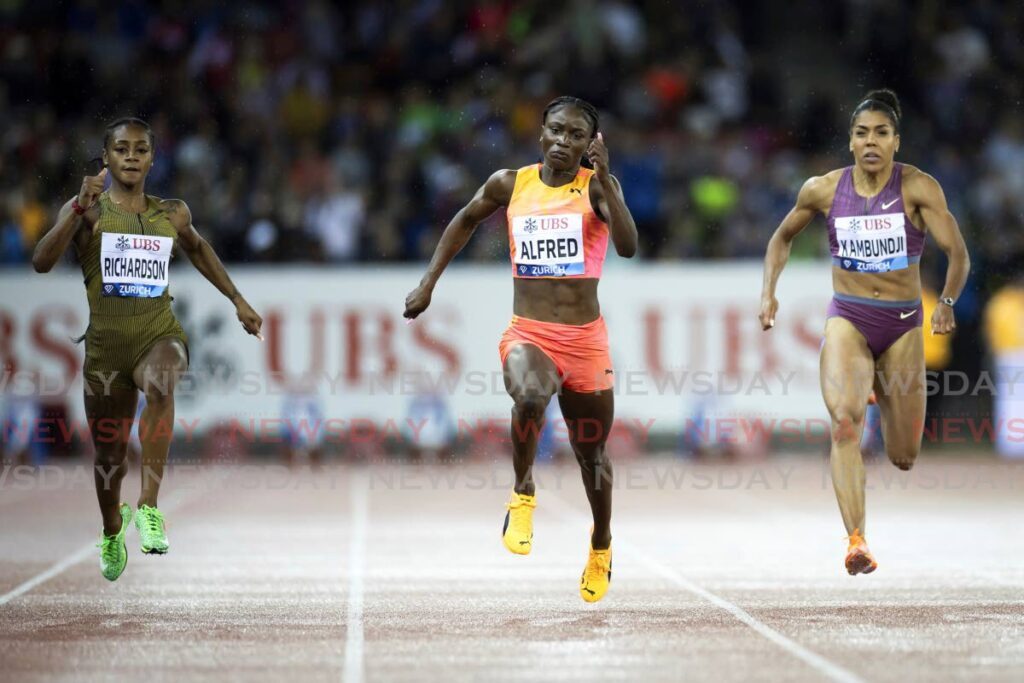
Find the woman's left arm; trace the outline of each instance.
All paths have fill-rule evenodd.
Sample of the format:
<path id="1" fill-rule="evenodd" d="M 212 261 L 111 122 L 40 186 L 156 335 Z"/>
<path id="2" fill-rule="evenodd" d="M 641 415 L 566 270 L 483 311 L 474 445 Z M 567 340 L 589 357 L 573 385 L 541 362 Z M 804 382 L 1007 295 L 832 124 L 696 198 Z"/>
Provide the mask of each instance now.
<path id="1" fill-rule="evenodd" d="M 970 268 L 970 258 L 956 219 L 950 212 L 941 186 L 933 177 L 919 170 L 913 177 L 908 188 L 911 201 L 918 209 L 928 232 L 932 235 L 940 249 L 946 254 L 948 261 L 945 284 L 931 321 L 933 334 L 948 334 L 956 328 L 953 308 L 947 301 L 957 299 L 966 283 Z"/>
<path id="2" fill-rule="evenodd" d="M 618 255 L 629 258 L 636 254 L 638 243 L 638 235 L 634 220 L 627 206 L 618 180 L 609 171 L 608 151 L 603 139 L 603 134 L 599 132 L 587 150 L 587 155 L 594 167 L 595 175 L 599 183 L 597 188 L 591 183 L 592 190 L 597 189 L 596 197 L 592 195 L 592 203 L 595 199 L 601 216 L 607 221 L 614 246 Z"/>
<path id="3" fill-rule="evenodd" d="M 262 319 L 248 303 L 232 282 L 221 261 L 210 244 L 198 233 L 192 223 L 192 217 L 188 206 L 182 200 L 166 200 L 161 203 L 178 234 L 178 242 L 189 259 L 199 272 L 235 305 L 237 318 L 247 332 L 261 340 L 263 339 L 261 332 Z"/>

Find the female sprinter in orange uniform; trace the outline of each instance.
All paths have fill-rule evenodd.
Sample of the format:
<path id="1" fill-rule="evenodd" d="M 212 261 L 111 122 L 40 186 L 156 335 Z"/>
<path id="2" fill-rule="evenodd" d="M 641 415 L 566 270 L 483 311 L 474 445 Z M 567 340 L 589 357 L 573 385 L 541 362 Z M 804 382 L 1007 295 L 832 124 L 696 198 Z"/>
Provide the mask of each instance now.
<path id="1" fill-rule="evenodd" d="M 506 388 L 513 400 L 511 436 L 516 483 L 508 504 L 502 541 L 513 554 L 529 554 L 532 543 L 532 512 L 536 504 L 532 467 L 547 404 L 556 392 L 569 430 L 571 444 L 581 470 L 594 521 L 587 564 L 581 577 L 580 594 L 585 601 L 595 602 L 605 595 L 611 578 L 611 533 L 612 469 L 604 447 L 613 420 L 612 370 L 606 328 L 600 313 L 597 291 L 609 236 L 619 256 L 632 257 L 637 250 L 638 234 L 617 180 L 610 174 L 608 155 L 594 106 L 573 97 L 558 97 L 544 109 L 540 142 L 544 161 L 515 170 L 501 170 L 493 174 L 446 227 L 422 281 L 406 298 L 404 316 L 413 319 L 430 305 L 432 290 L 448 263 L 465 246 L 478 225 L 500 207 L 507 207 L 510 251 L 514 281 L 514 316 L 499 345 Z M 593 164 L 593 170 L 580 167 L 584 156 Z M 601 425 L 597 434 L 591 433 L 594 423 Z"/>
<path id="2" fill-rule="evenodd" d="M 831 470 L 836 495 L 850 541 L 844 565 L 851 575 L 872 572 L 878 566 L 865 543 L 865 473 L 860 448 L 865 406 L 873 389 L 880 407 L 885 445 L 889 459 L 901 470 L 910 470 L 919 452 L 925 413 L 925 379 L 919 263 L 926 231 L 947 255 L 949 265 L 941 298 L 931 320 L 931 334 L 949 334 L 955 327 L 953 308 L 969 274 L 969 257 L 957 224 L 935 179 L 915 167 L 893 162 L 900 143 L 901 110 L 896 95 L 890 90 L 871 91 L 855 106 L 850 123 L 849 146 L 855 165 L 806 180 L 793 207 L 768 242 L 759 320 L 765 331 L 774 327 L 778 303 L 775 297 L 776 283 L 787 260 L 792 241 L 819 212 L 827 218 L 833 266 L 834 297 L 829 309 L 820 361 L 821 389 L 832 423 Z"/>
<path id="3" fill-rule="evenodd" d="M 125 535 L 134 512 L 120 497 L 130 426 L 136 414 L 138 391 L 145 392 L 146 404 L 141 416 L 142 483 L 135 520 L 144 554 L 164 554 L 169 549 L 163 515 L 156 505 L 173 429 L 175 384 L 188 367 L 187 339 L 171 308 L 168 267 L 175 245 L 179 245 L 197 269 L 233 303 L 239 320 L 248 333 L 259 337 L 262 320 L 233 285 L 214 250 L 194 229 L 190 212 L 184 201 L 161 199 L 144 193 L 144 182 L 154 162 L 154 136 L 148 124 L 137 118 L 124 118 L 107 126 L 103 143 L 103 168 L 98 175 L 85 177 L 78 196 L 64 203 L 53 228 L 37 244 L 32 263 L 37 272 L 49 272 L 71 244 L 75 247 L 83 272 L 90 312 L 84 369 L 86 410 L 95 448 L 95 483 L 103 524 L 100 546 L 101 573 L 111 582 L 119 578 L 127 562 Z M 102 191 L 108 173 L 111 180 L 109 191 Z"/>

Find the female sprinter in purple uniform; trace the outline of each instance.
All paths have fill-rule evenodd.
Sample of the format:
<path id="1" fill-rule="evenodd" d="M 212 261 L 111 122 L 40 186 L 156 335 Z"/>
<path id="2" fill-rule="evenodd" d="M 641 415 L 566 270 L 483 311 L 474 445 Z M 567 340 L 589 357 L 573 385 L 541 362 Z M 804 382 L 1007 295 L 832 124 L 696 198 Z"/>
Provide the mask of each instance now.
<path id="1" fill-rule="evenodd" d="M 759 320 L 764 331 L 774 327 L 778 304 L 774 292 L 794 239 L 820 211 L 827 219 L 833 267 L 834 298 L 829 306 L 820 363 L 820 383 L 832 424 L 831 469 L 834 487 L 850 542 L 844 565 L 850 574 L 870 573 L 878 566 L 865 541 L 865 472 L 860 449 L 865 407 L 873 389 L 881 411 L 884 442 L 889 459 L 901 470 L 910 470 L 920 449 L 925 412 L 925 365 L 923 352 L 920 259 L 927 231 L 947 256 L 949 265 L 942 294 L 929 326 L 932 334 L 949 334 L 955 327 L 953 307 L 965 283 L 971 265 L 965 244 L 938 181 L 915 167 L 893 161 L 900 142 L 901 111 L 897 97 L 890 89 L 870 91 L 856 106 L 851 117 L 849 146 L 855 165 L 806 180 L 794 206 L 776 230 L 767 247 Z"/>

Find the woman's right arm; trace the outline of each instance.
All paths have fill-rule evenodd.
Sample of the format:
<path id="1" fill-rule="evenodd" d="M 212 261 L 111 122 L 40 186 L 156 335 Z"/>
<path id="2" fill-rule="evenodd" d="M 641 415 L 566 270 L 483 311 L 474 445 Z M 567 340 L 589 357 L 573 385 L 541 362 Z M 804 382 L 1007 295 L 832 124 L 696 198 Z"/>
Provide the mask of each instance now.
<path id="1" fill-rule="evenodd" d="M 85 176 L 78 196 L 74 199 L 67 201 L 60 211 L 56 223 L 38 242 L 33 253 L 32 263 L 36 272 L 42 273 L 49 272 L 58 261 L 86 222 L 85 215 L 95 203 L 97 197 L 102 193 L 107 171 L 105 167 L 97 176 Z M 82 214 L 76 213 L 72 207 L 76 200 L 81 209 L 86 210 Z"/>
<path id="2" fill-rule="evenodd" d="M 426 272 L 418 286 L 406 297 L 404 317 L 411 319 L 415 318 L 429 306 L 433 289 L 446 267 L 468 242 L 478 225 L 500 208 L 509 204 L 515 184 L 516 170 L 502 170 L 494 173 L 478 190 L 469 203 L 457 212 L 444 231 L 436 247 Z"/>
<path id="3" fill-rule="evenodd" d="M 765 257 L 763 283 L 759 319 L 763 330 L 771 329 L 775 323 L 775 317 L 778 307 L 775 291 L 778 279 L 789 258 L 793 239 L 808 225 L 823 205 L 824 196 L 828 190 L 828 180 L 826 176 L 809 178 L 799 192 L 796 203 L 780 224 L 769 241 Z"/>

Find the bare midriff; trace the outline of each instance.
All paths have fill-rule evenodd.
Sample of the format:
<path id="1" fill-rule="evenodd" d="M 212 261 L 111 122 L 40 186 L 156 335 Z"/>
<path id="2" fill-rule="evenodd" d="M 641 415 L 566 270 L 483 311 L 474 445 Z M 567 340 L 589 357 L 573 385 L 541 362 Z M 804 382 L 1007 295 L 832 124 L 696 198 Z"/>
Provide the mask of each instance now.
<path id="1" fill-rule="evenodd" d="M 556 279 L 552 278 L 536 279 L 514 278 L 514 315 L 539 321 L 573 325 L 582 325 L 596 320 L 601 314 L 597 294 L 599 280 L 595 278 Z"/>
<path id="2" fill-rule="evenodd" d="M 861 273 L 848 271 L 833 266 L 833 288 L 836 293 L 884 301 L 911 301 L 921 298 L 921 286 L 919 264 L 914 263 L 906 268 L 885 273 Z"/>

